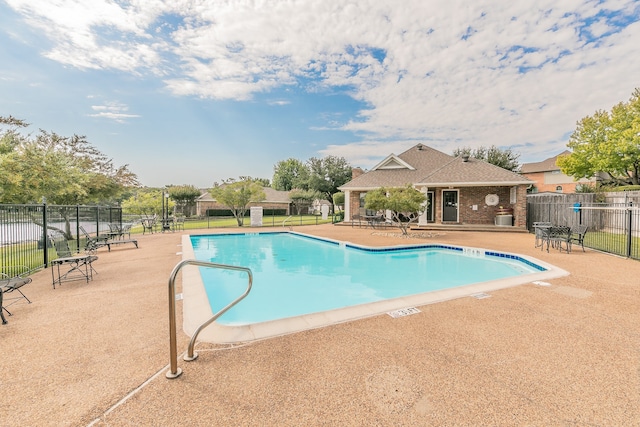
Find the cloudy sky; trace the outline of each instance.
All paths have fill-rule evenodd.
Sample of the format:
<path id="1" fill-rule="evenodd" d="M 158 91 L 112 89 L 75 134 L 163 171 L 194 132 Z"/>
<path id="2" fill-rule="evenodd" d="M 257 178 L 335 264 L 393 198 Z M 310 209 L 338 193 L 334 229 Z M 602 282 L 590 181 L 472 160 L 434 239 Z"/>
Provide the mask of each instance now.
<path id="1" fill-rule="evenodd" d="M 293 157 L 305 162 L 309 157 L 343 156 L 354 166 L 369 168 L 391 153 L 398 154 L 419 142 L 450 154 L 455 148 L 497 145 L 520 154 L 520 162 L 537 162 L 563 151 L 578 119 L 627 100 L 640 84 L 640 3 L 636 0 L 522 0 L 518 1 L 402 0 L 262 0 L 0 0 L 0 116 L 11 115 L 29 122 L 34 133 L 40 128 L 67 136 L 81 134 L 119 165 L 128 164 L 144 185 L 190 184 L 205 188 L 222 179 L 244 175 L 271 179 L 276 162 Z"/>

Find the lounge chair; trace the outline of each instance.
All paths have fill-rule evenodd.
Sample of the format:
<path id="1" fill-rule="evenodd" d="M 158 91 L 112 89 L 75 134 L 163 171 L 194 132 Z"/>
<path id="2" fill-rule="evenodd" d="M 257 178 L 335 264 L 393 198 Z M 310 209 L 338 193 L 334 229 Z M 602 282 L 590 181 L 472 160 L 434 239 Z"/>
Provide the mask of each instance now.
<path id="1" fill-rule="evenodd" d="M 126 223 L 122 224 L 116 223 L 109 223 L 110 233 L 109 231 L 108 237 L 115 239 L 116 237 L 120 239 L 124 238 L 125 234 L 130 240 L 131 229 L 132 225 Z"/>
<path id="2" fill-rule="evenodd" d="M 108 236 L 99 236 L 93 237 L 85 230 L 83 226 L 80 226 L 79 229 L 84 235 L 86 240 L 85 247 L 85 251 L 92 253 L 94 253 L 101 247 L 107 246 L 110 251 L 110 245 Z"/>
<path id="3" fill-rule="evenodd" d="M 31 303 L 28 297 L 24 294 L 20 288 L 27 284 L 31 283 L 33 279 L 24 276 L 24 273 L 20 273 L 13 276 L 8 275 L 4 273 L 0 273 L 0 314 L 2 318 L 2 323 L 6 325 L 6 320 L 3 312 L 6 311 L 8 315 L 12 315 L 6 307 L 7 307 L 16 303 L 23 299 L 27 300 L 27 303 Z M 3 295 L 12 293 L 17 291 L 21 296 L 8 298 Z M 4 301 L 14 301 L 5 305 Z M 28 269 L 25 267 L 20 267 L 25 271 Z"/>
<path id="4" fill-rule="evenodd" d="M 584 225 L 580 225 L 571 230 L 571 240 L 572 244 L 574 242 L 578 244 L 582 247 L 583 251 L 584 252 L 585 252 L 584 245 L 584 239 L 586 234 L 588 230 L 588 226 Z"/>
<path id="5" fill-rule="evenodd" d="M 99 258 L 91 254 L 83 254 L 73 255 L 70 249 L 65 235 L 59 231 L 53 230 L 49 232 L 49 236 L 55 248 L 59 258 L 50 261 L 52 274 L 53 288 L 55 289 L 56 283 L 60 284 L 64 281 L 69 281 L 73 280 L 84 279 L 88 282 L 93 279 L 93 273 L 96 272 L 91 264 Z M 68 267 L 67 272 L 60 272 L 63 266 Z"/>
<path id="6" fill-rule="evenodd" d="M 110 238 L 106 236 L 100 236 L 94 237 L 90 236 L 82 226 L 79 227 L 85 236 L 87 242 L 85 246 L 85 250 L 89 252 L 94 253 L 98 248 L 106 246 L 110 252 L 112 244 L 113 245 L 131 243 L 135 245 L 138 249 L 138 241 L 135 239 L 116 239 Z"/>

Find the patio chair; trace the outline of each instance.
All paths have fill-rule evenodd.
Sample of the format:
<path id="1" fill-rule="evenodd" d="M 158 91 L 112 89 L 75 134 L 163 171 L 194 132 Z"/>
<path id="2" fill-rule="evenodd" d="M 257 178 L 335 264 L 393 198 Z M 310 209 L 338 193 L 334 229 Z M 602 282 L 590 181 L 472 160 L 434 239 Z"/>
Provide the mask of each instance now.
<path id="1" fill-rule="evenodd" d="M 110 251 L 110 245 L 108 236 L 99 236 L 93 237 L 85 230 L 83 226 L 78 227 L 84 235 L 86 240 L 85 247 L 85 251 L 90 253 L 94 253 L 101 247 L 107 246 Z"/>
<path id="2" fill-rule="evenodd" d="M 533 225 L 535 236 L 535 243 L 534 247 L 543 247 L 547 240 L 549 229 L 552 225 L 551 222 L 534 222 Z"/>
<path id="3" fill-rule="evenodd" d="M 143 218 L 141 221 L 143 228 L 143 233 L 144 235 L 147 231 L 153 234 L 157 220 L 156 216 L 149 218 Z"/>
<path id="4" fill-rule="evenodd" d="M 549 247 L 557 248 L 561 253 L 563 250 L 570 254 L 571 250 L 571 228 L 567 226 L 553 226 L 549 228 L 547 242 L 547 252 L 549 252 Z"/>
<path id="5" fill-rule="evenodd" d="M 116 238 L 124 238 L 125 234 L 130 240 L 131 229 L 132 225 L 127 223 L 123 224 L 113 223 L 109 223 L 110 232 L 108 233 L 108 237 L 115 239 Z"/>
<path id="6" fill-rule="evenodd" d="M 99 236 L 95 238 L 90 236 L 82 226 L 79 227 L 84 234 L 87 240 L 87 242 L 85 246 L 85 250 L 90 253 L 95 253 L 98 248 L 106 246 L 110 252 L 112 245 L 131 243 L 135 245 L 138 249 L 138 241 L 135 239 L 122 239 L 124 238 L 116 239 L 110 238 L 107 236 Z"/>
<path id="7" fill-rule="evenodd" d="M 173 226 L 174 230 L 184 230 L 185 218 L 183 217 L 174 217 L 174 221 Z"/>
<path id="8" fill-rule="evenodd" d="M 27 300 L 27 303 L 31 303 L 28 297 L 24 294 L 20 288 L 32 282 L 31 277 L 25 277 L 23 273 L 19 273 L 12 276 L 4 273 L 0 273 L 0 312 L 2 319 L 2 323 L 6 325 L 6 320 L 2 311 L 6 311 L 8 315 L 12 315 L 6 307 L 7 307 L 16 303 L 23 299 Z M 12 293 L 17 291 L 21 296 L 7 298 L 4 294 Z M 23 272 L 27 272 L 27 268 L 23 266 L 19 266 Z M 4 301 L 13 301 L 5 305 Z"/>
<path id="9" fill-rule="evenodd" d="M 93 273 L 96 272 L 91 264 L 99 258 L 91 254 L 83 254 L 73 255 L 68 245 L 68 241 L 63 233 L 56 230 L 50 230 L 49 236 L 56 250 L 58 257 L 50 262 L 52 274 L 53 288 L 55 289 L 56 284 L 60 284 L 65 281 L 84 279 L 88 282 L 93 279 Z M 68 268 L 66 271 L 62 272 L 60 268 L 64 266 Z"/>
<path id="10" fill-rule="evenodd" d="M 571 240 L 572 244 L 574 242 L 578 244 L 582 247 L 583 251 L 584 252 L 585 252 L 584 245 L 584 239 L 586 234 L 588 230 L 588 226 L 584 225 L 581 225 L 572 230 L 571 236 Z"/>

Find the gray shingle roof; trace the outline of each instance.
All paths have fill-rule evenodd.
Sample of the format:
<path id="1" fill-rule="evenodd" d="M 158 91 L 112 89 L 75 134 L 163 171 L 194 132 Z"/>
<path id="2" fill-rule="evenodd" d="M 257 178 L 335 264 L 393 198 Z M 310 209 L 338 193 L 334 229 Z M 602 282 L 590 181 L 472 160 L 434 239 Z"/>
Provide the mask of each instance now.
<path id="1" fill-rule="evenodd" d="M 363 190 L 381 187 L 396 187 L 411 184 L 420 184 L 432 186 L 474 186 L 531 184 L 530 180 L 518 174 L 480 160 L 471 158 L 465 162 L 462 157 L 454 157 L 424 145 L 419 144 L 397 156 L 391 155 L 372 170 L 363 174 L 340 187 L 341 190 Z M 414 171 L 407 168 L 397 168 L 385 169 L 385 166 L 393 162 L 395 158 L 399 159 L 413 167 Z"/>

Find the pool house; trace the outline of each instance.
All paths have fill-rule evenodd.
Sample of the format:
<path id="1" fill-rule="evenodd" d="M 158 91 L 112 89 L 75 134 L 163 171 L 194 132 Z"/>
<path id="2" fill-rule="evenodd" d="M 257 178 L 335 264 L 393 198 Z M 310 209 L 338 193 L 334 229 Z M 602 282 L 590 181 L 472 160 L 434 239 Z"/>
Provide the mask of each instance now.
<path id="1" fill-rule="evenodd" d="M 399 155 L 391 154 L 367 172 L 357 168 L 353 170 L 352 180 L 340 187 L 345 193 L 345 222 L 359 221 L 361 217 L 371 213 L 365 210 L 365 196 L 367 192 L 382 187 L 401 187 L 411 183 L 415 188 L 425 193 L 428 205 L 420 217 L 417 226 L 446 225 L 506 226 L 522 229 L 526 228 L 526 199 L 527 189 L 534 182 L 519 174 L 468 156 L 452 156 L 422 144 L 418 144 Z"/>

